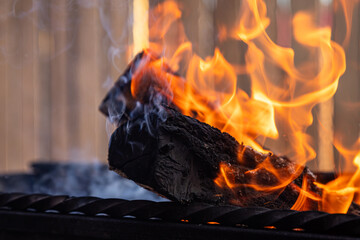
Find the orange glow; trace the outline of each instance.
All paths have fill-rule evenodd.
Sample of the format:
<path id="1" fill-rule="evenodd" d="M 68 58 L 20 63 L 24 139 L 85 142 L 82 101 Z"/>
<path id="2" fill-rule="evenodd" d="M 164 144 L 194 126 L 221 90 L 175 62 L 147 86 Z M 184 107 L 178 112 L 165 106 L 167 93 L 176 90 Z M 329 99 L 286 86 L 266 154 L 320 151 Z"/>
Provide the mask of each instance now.
<path id="1" fill-rule="evenodd" d="M 240 184 L 235 181 L 236 171 L 229 165 L 223 162 L 219 167 L 219 175 L 214 181 L 217 187 L 234 190 L 239 187 L 248 187 L 264 193 L 280 193 L 287 185 L 296 188 L 300 193 L 292 209 L 299 210 L 307 210 L 315 208 L 309 205 L 309 200 L 318 203 L 319 209 L 330 212 L 346 212 L 358 189 L 360 172 L 350 175 L 343 175 L 326 185 L 316 184 L 324 193 L 320 196 L 308 190 L 307 177 L 303 179 L 302 188 L 291 182 L 302 173 L 305 163 L 316 158 L 312 140 L 305 130 L 313 123 L 312 109 L 318 104 L 332 98 L 337 90 L 339 79 L 346 69 L 344 49 L 331 39 L 331 26 L 317 26 L 313 15 L 309 12 L 299 11 L 292 18 L 293 39 L 309 54 L 307 60 L 296 64 L 294 59 L 297 53 L 293 49 L 277 45 L 265 32 L 270 23 L 264 1 L 243 0 L 236 29 L 227 29 L 222 25 L 220 35 L 221 41 L 228 37 L 246 43 L 245 66 L 233 65 L 227 61 L 219 49 L 215 48 L 214 55 L 203 59 L 192 51 L 192 45 L 188 40 L 181 22 L 181 12 L 175 1 L 167 1 L 155 7 L 150 13 L 150 50 L 145 50 L 144 56 L 132 78 L 131 92 L 135 99 L 143 103 L 157 96 L 165 97 L 166 101 L 177 106 L 183 114 L 194 117 L 232 135 L 242 144 L 239 150 L 238 159 L 241 164 L 246 145 L 262 153 L 264 157 L 254 168 L 246 171 L 244 175 L 255 176 L 266 170 L 276 180 L 270 184 L 264 185 L 257 182 L 254 176 L 248 184 Z M 359 140 L 353 149 L 346 149 L 336 142 L 334 144 L 340 153 L 348 160 L 353 162 L 352 166 L 360 167 L 360 161 Z M 278 155 L 285 155 L 297 164 L 292 168 L 276 168 L 271 161 L 273 154 L 264 148 L 265 145 L 271 146 L 272 151 Z M 250 95 L 239 87 L 238 73 L 249 75 L 251 82 L 251 91 Z M 267 68 L 269 65 L 281 71 L 284 76 L 274 78 Z M 286 143 L 284 147 L 275 144 L 279 142 Z M 177 29 L 176 35 L 172 29 Z M 180 74 L 174 75 L 174 71 Z"/>
<path id="2" fill-rule="evenodd" d="M 307 177 L 306 175 L 303 179 L 302 188 L 299 188 L 297 185 L 293 184 L 292 185 L 293 187 L 298 188 L 299 192 L 300 192 L 299 196 L 297 200 L 291 209 L 293 210 L 302 211 L 311 209 L 311 206 L 309 206 L 309 199 L 311 199 L 315 201 L 321 201 L 320 196 L 317 195 L 308 190 Z"/>
<path id="3" fill-rule="evenodd" d="M 264 228 L 269 229 L 276 229 L 276 227 L 274 226 L 264 226 Z"/>
<path id="4" fill-rule="evenodd" d="M 223 163 L 221 163 L 220 166 L 220 176 L 213 181 L 220 187 L 224 186 L 225 185 L 229 187 L 231 188 L 229 189 L 233 189 L 239 186 L 232 183 L 236 182 L 234 180 L 234 176 L 232 172 L 232 170 L 227 164 Z"/>
<path id="5" fill-rule="evenodd" d="M 217 222 L 206 222 L 209 224 L 216 225 L 220 223 Z"/>
<path id="6" fill-rule="evenodd" d="M 323 189 L 323 192 L 321 204 L 321 210 L 332 213 L 346 213 L 353 200 L 356 193 L 360 193 L 360 136 L 356 143 L 350 148 L 346 148 L 342 146 L 339 142 L 335 141 L 335 146 L 345 160 L 347 164 L 342 174 L 334 180 L 330 182 L 325 185 L 321 184 L 316 184 Z M 350 170 L 354 168 L 357 169 L 353 175 Z M 355 201 L 359 204 L 359 200 Z"/>
<path id="7" fill-rule="evenodd" d="M 157 38 L 163 39 L 171 26 L 175 21 L 181 17 L 181 12 L 178 7 L 175 1 L 167 1 L 162 4 L 157 5 L 152 11 L 151 15 L 150 16 L 150 25 L 149 23 L 150 28 L 149 32 L 152 39 Z"/>

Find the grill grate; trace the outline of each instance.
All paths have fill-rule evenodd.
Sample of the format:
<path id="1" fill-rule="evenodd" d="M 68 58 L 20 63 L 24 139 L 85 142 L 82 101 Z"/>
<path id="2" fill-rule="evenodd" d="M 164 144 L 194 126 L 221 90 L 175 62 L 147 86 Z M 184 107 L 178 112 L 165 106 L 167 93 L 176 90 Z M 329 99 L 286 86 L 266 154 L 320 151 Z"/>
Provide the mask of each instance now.
<path id="1" fill-rule="evenodd" d="M 143 200 L 104 199 L 93 197 L 82 197 L 54 196 L 42 194 L 4 193 L 0 195 L 0 216 L 7 216 L 13 212 L 26 214 L 57 218 L 65 216 L 76 218 L 92 217 L 93 221 L 99 220 L 100 221 L 114 219 L 133 222 L 140 221 L 146 221 L 147 224 L 175 224 L 181 228 L 189 228 L 189 226 L 195 226 L 199 228 L 221 229 L 225 231 L 244 230 L 256 230 L 264 231 L 268 234 L 273 234 L 277 232 L 289 234 L 297 234 L 302 238 L 307 234 L 322 234 L 329 236 L 345 236 L 360 237 L 360 216 L 341 214 L 330 214 L 323 212 L 313 211 L 301 212 L 290 210 L 272 210 L 264 208 L 244 208 L 233 206 L 216 206 L 203 203 L 196 203 L 188 205 L 183 205 L 173 202 L 156 202 Z M 4 228 L 4 224 L 0 224 L 0 228 Z M 215 227 L 211 225 L 217 223 Z"/>

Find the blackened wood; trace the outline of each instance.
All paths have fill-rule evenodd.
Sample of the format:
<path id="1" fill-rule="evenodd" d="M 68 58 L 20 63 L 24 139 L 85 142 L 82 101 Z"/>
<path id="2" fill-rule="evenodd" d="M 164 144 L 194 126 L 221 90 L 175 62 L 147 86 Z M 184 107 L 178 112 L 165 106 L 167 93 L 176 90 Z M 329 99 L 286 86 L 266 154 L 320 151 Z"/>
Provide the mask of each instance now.
<path id="1" fill-rule="evenodd" d="M 163 101 L 171 107 L 156 104 L 143 97 L 149 96 L 145 90 L 142 96 L 131 96 L 131 80 L 141 61 L 152 61 L 158 58 L 148 51 L 138 54 L 107 95 L 100 106 L 100 110 L 119 127 L 113 134 L 110 142 L 109 155 L 109 164 L 111 169 L 124 176 L 151 190 L 172 200 L 179 201 L 184 203 L 197 201 L 221 204 L 233 204 L 243 206 L 263 206 L 271 208 L 291 208 L 298 198 L 301 186 L 305 184 L 307 189 L 311 191 L 320 198 L 322 192 L 314 185 L 315 175 L 306 167 L 298 166 L 287 158 L 270 154 L 266 155 L 255 151 L 249 147 L 239 143 L 227 133 L 222 133 L 217 129 L 190 117 L 182 115 L 172 103 Z M 284 178 L 293 175 L 296 179 L 284 187 L 271 192 L 257 191 L 250 187 L 245 184 L 254 183 L 264 187 L 275 186 L 279 184 L 278 178 L 261 165 L 266 160 Z M 218 186 L 213 182 L 220 174 L 220 164 L 225 164 L 229 169 L 227 176 L 235 186 L 233 189 Z M 160 83 L 149 72 L 142 75 L 147 78 L 145 82 L 148 88 L 154 89 L 151 82 Z M 307 199 L 306 205 L 307 209 L 319 210 L 318 202 Z M 360 207 L 353 202 L 348 212 L 358 215 Z M 165 65 L 163 71 L 178 77 L 169 67 Z M 141 108 L 137 106 L 140 101 Z"/>
<path id="2" fill-rule="evenodd" d="M 292 185 L 301 186 L 303 174 L 307 174 L 309 188 L 316 188 L 312 184 L 314 177 L 306 167 L 303 173 L 292 183 L 282 189 L 269 193 L 258 191 L 242 185 L 256 182 L 264 186 L 276 186 L 279 182 L 275 176 L 263 168 L 256 171 L 251 171 L 268 157 L 274 168 L 285 174 L 295 174 L 296 165 L 284 157 L 261 154 L 248 147 L 238 143 L 233 137 L 193 118 L 183 115 L 174 109 L 164 106 L 163 110 L 166 114 L 166 119 L 159 118 L 157 111 L 150 113 L 148 117 L 143 116 L 120 125 L 118 129 L 113 133 L 110 143 L 109 154 L 109 164 L 111 169 L 143 186 L 172 200 L 187 203 L 197 201 L 219 204 L 233 204 L 243 206 L 261 206 L 273 208 L 284 208 L 289 209 L 295 202 L 299 193 L 297 188 Z M 213 182 L 218 176 L 221 162 L 232 168 L 233 182 L 238 186 L 233 189 L 218 186 Z M 240 152 L 242 156 L 242 161 L 237 160 Z"/>
<path id="3" fill-rule="evenodd" d="M 119 126 L 123 122 L 136 118 L 143 110 L 143 105 L 139 107 L 139 103 L 150 105 L 153 103 L 148 99 L 152 97 L 153 101 L 156 94 L 155 90 L 161 90 L 162 86 L 158 86 L 166 79 L 157 80 L 158 76 L 150 69 L 143 67 L 159 59 L 157 55 L 149 50 L 143 51 L 136 55 L 124 72 L 118 79 L 114 85 L 107 94 L 98 109 L 105 115 L 110 118 L 111 122 Z M 131 92 L 131 85 L 134 74 L 138 73 L 139 69 L 143 72 L 138 75 L 141 75 L 141 88 L 137 90 L 138 95 L 133 96 Z M 181 79 L 166 63 L 162 63 L 161 70 L 165 73 L 164 75 L 175 77 Z M 176 108 L 168 98 L 163 97 L 163 103 L 172 107 Z"/>
<path id="4" fill-rule="evenodd" d="M 136 69 L 142 58 L 143 58 L 144 52 L 140 52 L 140 53 L 136 55 L 134 59 L 130 62 L 127 68 L 114 85 L 109 91 L 103 100 L 98 109 L 106 116 L 111 118 L 112 122 L 119 124 L 122 119 L 125 120 L 129 119 L 129 115 L 135 106 L 136 100 L 132 97 L 130 88 L 131 86 L 131 79 L 132 75 Z"/>
<path id="5" fill-rule="evenodd" d="M 293 170 L 299 167 L 284 157 L 261 154 L 248 147 L 238 143 L 233 137 L 193 118 L 183 115 L 173 107 L 168 107 L 144 100 L 141 96 L 131 96 L 131 80 L 133 75 L 145 61 L 152 61 L 158 58 L 150 52 L 146 51 L 138 54 L 102 102 L 100 110 L 112 120 L 118 127 L 111 137 L 109 152 L 109 164 L 111 169 L 143 186 L 172 200 L 179 201 L 184 203 L 197 201 L 213 203 L 229 203 L 244 206 L 264 206 L 274 208 L 290 208 L 295 202 L 299 194 L 299 188 L 302 184 L 303 175 L 307 176 L 308 188 L 317 190 L 313 183 L 315 178 L 307 168 L 300 174 Z M 266 158 L 277 171 L 284 174 L 294 174 L 298 177 L 288 186 L 270 193 L 262 191 L 257 191 L 252 188 L 244 187 L 245 184 L 254 183 L 267 187 L 279 185 L 278 179 L 272 173 L 261 167 L 255 170 Z M 220 164 L 225 164 L 231 170 L 228 177 L 236 184 L 235 189 L 217 186 L 213 181 L 220 175 Z M 147 79 L 148 88 L 152 88 L 151 81 L 158 82 L 151 74 L 143 74 Z M 174 74 L 169 67 L 164 66 L 163 70 L 168 74 Z M 239 160 L 239 153 L 241 153 L 241 164 Z M 138 101 L 142 102 L 139 107 Z"/>

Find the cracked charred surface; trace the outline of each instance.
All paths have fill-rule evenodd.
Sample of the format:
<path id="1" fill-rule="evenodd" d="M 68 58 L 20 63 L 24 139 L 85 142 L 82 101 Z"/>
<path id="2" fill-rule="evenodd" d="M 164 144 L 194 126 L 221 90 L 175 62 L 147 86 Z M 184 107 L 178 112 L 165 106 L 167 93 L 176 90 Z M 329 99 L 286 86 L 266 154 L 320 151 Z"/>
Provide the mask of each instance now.
<path id="1" fill-rule="evenodd" d="M 271 173 L 264 169 L 252 173 L 251 171 L 269 157 L 274 168 L 291 174 L 296 165 L 284 157 L 262 154 L 244 145 L 240 144 L 230 135 L 188 116 L 185 116 L 176 110 L 168 107 L 164 107 L 167 114 L 166 120 L 160 120 L 156 114 L 149 114 L 148 126 L 144 126 L 144 119 L 140 117 L 119 126 L 111 138 L 109 152 L 109 162 L 110 168 L 149 189 L 172 200 L 187 203 L 199 201 L 217 204 L 232 204 L 242 206 L 259 206 L 273 208 L 289 209 L 295 202 L 299 194 L 298 189 L 291 185 L 301 187 L 303 175 L 307 175 L 309 188 L 317 189 L 313 183 L 315 177 L 306 167 L 298 178 L 286 187 L 271 193 L 260 192 L 244 185 L 254 181 L 264 186 L 271 186 L 277 184 L 277 178 Z M 219 164 L 227 164 L 233 170 L 234 182 L 237 186 L 233 189 L 219 187 L 214 181 L 219 174 Z M 237 158 L 241 151 L 243 160 L 240 164 Z"/>

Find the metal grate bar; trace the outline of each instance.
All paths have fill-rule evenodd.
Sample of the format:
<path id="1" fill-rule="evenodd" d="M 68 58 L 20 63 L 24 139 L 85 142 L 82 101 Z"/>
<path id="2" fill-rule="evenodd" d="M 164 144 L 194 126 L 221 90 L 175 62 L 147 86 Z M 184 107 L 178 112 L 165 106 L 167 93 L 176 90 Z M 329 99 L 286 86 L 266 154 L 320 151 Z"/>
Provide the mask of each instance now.
<path id="1" fill-rule="evenodd" d="M 360 216 L 341 214 L 330 214 L 323 212 L 312 211 L 302 212 L 290 210 L 272 210 L 264 208 L 244 208 L 233 206 L 215 206 L 203 203 L 196 203 L 188 205 L 184 205 L 174 202 L 157 202 L 142 200 L 104 199 L 93 197 L 84 197 L 52 196 L 44 194 L 34 194 L 4 193 L 0 195 L 0 209 L 9 211 L 1 211 L 1 213 L 14 211 L 22 211 L 36 213 L 43 213 L 50 212 L 70 216 L 82 215 L 89 216 L 103 215 L 108 216 L 107 219 L 129 219 L 128 217 L 141 221 L 159 222 L 186 224 L 182 222 L 185 222 L 192 225 L 197 224 L 209 224 L 208 227 L 232 227 L 240 226 L 247 229 L 262 229 L 266 231 L 285 231 L 298 234 L 311 233 L 325 234 L 360 237 Z M 210 223 L 217 223 L 216 226 L 210 226 Z M 96 218 L 100 219 L 102 217 L 98 216 Z"/>

